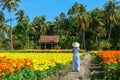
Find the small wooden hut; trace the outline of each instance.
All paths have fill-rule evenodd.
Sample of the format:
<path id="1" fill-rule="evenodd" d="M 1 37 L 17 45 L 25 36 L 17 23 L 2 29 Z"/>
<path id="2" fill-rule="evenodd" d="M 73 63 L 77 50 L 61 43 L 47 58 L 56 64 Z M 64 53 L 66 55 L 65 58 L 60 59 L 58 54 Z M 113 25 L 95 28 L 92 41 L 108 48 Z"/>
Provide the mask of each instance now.
<path id="1" fill-rule="evenodd" d="M 53 36 L 41 36 L 39 40 L 40 48 L 41 49 L 55 49 L 56 45 L 57 47 L 59 43 L 59 36 L 57 35 Z"/>

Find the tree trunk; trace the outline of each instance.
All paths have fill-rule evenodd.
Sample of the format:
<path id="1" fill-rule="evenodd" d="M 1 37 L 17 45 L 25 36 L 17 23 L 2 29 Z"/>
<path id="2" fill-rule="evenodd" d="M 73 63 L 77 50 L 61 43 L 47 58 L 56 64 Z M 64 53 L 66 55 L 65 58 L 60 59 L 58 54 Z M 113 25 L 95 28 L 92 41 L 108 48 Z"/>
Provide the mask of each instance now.
<path id="1" fill-rule="evenodd" d="M 97 48 L 96 49 L 98 50 L 98 37 L 96 35 L 96 41 L 97 47 L 96 45 Z"/>
<path id="2" fill-rule="evenodd" d="M 98 50 L 100 50 L 100 37 L 98 37 Z"/>
<path id="3" fill-rule="evenodd" d="M 28 27 L 28 50 L 30 47 L 29 41 L 30 43 L 29 38 L 29 25 Z"/>
<path id="4" fill-rule="evenodd" d="M 108 36 L 108 41 L 110 41 L 111 34 L 113 25 L 112 21 L 110 24 L 110 28 Z"/>
<path id="5" fill-rule="evenodd" d="M 86 51 L 86 47 L 85 38 L 85 31 L 83 29 L 83 46 Z"/>
<path id="6" fill-rule="evenodd" d="M 82 47 L 84 50 L 84 34 L 82 29 Z"/>
<path id="7" fill-rule="evenodd" d="M 11 45 L 11 50 L 13 50 L 13 42 L 12 29 L 12 8 L 10 11 L 10 33 Z"/>

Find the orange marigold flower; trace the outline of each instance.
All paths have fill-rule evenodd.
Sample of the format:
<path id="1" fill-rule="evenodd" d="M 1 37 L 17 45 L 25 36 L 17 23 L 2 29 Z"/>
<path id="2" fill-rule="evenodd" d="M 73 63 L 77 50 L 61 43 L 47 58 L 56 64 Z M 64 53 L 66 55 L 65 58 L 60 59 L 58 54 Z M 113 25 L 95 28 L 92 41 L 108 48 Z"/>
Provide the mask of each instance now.
<path id="1" fill-rule="evenodd" d="M 120 64 L 120 58 L 118 61 L 118 64 Z"/>
<path id="2" fill-rule="evenodd" d="M 112 60 L 111 59 L 111 64 L 117 64 L 117 62 Z"/>
<path id="3" fill-rule="evenodd" d="M 3 71 L 1 74 L 0 72 L 0 77 L 4 76 L 5 74 Z"/>
<path id="4" fill-rule="evenodd" d="M 110 65 L 110 63 L 111 62 L 107 61 L 106 60 L 105 65 Z"/>

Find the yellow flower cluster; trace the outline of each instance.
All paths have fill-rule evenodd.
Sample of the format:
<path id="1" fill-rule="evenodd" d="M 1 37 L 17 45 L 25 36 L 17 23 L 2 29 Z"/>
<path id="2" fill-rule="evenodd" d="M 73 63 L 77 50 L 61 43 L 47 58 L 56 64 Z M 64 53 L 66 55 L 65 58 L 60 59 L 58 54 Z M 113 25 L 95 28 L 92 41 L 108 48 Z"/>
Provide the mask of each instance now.
<path id="1" fill-rule="evenodd" d="M 64 64 L 68 63 L 68 62 L 72 61 L 72 55 L 74 54 L 68 53 L 0 53 L 0 57 L 5 56 L 9 58 L 18 59 L 23 59 L 24 58 L 31 59 L 33 63 L 33 69 L 43 71 L 51 67 L 57 66 L 56 65 L 57 63 Z"/>

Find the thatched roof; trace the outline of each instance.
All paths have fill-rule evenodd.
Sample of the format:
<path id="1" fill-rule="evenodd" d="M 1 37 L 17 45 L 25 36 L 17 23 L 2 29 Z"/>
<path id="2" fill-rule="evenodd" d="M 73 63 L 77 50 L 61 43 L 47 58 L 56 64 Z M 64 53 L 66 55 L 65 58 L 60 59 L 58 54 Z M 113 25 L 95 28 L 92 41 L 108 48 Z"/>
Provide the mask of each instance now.
<path id="1" fill-rule="evenodd" d="M 41 36 L 39 40 L 40 43 L 59 43 L 59 36 L 57 35 L 55 36 Z"/>

